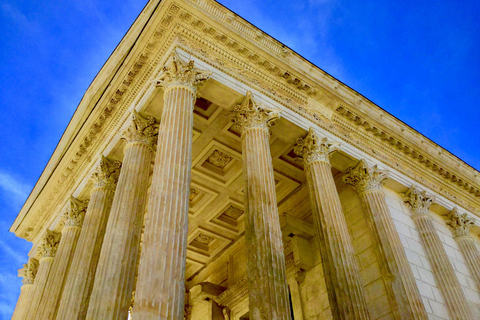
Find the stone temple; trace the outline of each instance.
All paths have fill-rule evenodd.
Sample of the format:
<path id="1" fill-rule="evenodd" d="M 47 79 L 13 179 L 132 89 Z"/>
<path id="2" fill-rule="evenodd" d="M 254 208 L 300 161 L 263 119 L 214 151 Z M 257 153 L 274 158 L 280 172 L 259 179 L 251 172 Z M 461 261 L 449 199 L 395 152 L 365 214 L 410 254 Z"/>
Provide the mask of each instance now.
<path id="1" fill-rule="evenodd" d="M 87 90 L 61 140 L 10 231 L 32 243 L 32 248 L 19 274 L 24 281 L 12 319 L 52 320 L 93 319 L 190 320 L 435 319 L 480 319 L 480 224 L 474 220 L 480 215 L 480 181 L 479 172 L 223 6 L 212 0 L 150 0 Z"/>

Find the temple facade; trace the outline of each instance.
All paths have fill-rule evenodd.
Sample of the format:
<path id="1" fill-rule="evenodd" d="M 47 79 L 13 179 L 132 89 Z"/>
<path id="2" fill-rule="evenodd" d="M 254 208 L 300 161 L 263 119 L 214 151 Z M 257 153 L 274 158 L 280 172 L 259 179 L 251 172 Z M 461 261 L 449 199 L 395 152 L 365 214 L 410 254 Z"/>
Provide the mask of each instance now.
<path id="1" fill-rule="evenodd" d="M 77 319 L 208 320 L 419 319 L 480 320 L 480 217 L 480 173 L 304 58 L 213 0 L 150 0 L 87 90 L 56 149 L 10 230 L 33 245 L 19 274 L 24 280 L 12 319 L 57 320 Z"/>

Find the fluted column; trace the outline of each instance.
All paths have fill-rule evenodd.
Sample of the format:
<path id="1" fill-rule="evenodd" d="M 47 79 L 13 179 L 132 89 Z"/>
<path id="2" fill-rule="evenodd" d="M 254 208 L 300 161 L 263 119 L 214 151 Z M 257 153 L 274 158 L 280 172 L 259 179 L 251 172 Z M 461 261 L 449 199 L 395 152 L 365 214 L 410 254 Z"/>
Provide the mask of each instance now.
<path id="1" fill-rule="evenodd" d="M 150 170 L 158 127 L 152 117 L 144 118 L 134 112 L 129 128 L 123 135 L 127 142 L 124 151 L 124 158 L 108 220 L 102 247 L 96 270 L 94 284 L 90 298 L 86 319 L 118 320 L 127 319 L 134 285 L 135 272 L 138 256 L 141 232 L 145 210 Z"/>
<path id="2" fill-rule="evenodd" d="M 51 231 L 47 229 L 45 234 L 38 249 L 40 257 L 38 270 L 35 279 L 31 292 L 31 297 L 28 308 L 24 315 L 23 319 L 35 319 L 37 312 L 37 308 L 40 312 L 43 309 L 39 306 L 44 304 L 45 288 L 50 277 L 54 277 L 51 272 L 52 267 L 61 237 L 61 234 Z"/>
<path id="3" fill-rule="evenodd" d="M 478 289 L 480 290 L 480 253 L 477 249 L 474 240 L 470 235 L 470 227 L 474 225 L 475 219 L 471 218 L 466 214 L 462 214 L 458 213 L 455 207 L 448 215 L 447 225 L 449 226 L 460 249 L 465 258 L 467 265 L 476 284 Z"/>
<path id="4" fill-rule="evenodd" d="M 135 294 L 135 304 L 133 308 L 133 317 L 144 320 L 153 319 L 168 319 L 175 320 L 183 318 L 185 287 L 185 273 L 190 183 L 191 179 L 192 153 L 193 110 L 196 97 L 196 86 L 205 80 L 209 78 L 210 72 L 197 69 L 192 61 L 185 63 L 174 53 L 168 65 L 164 67 L 163 73 L 158 80 L 158 85 L 164 88 L 164 106 L 160 127 L 158 144 L 152 180 L 152 186 L 149 198 L 149 211 L 146 223 Z"/>
<path id="5" fill-rule="evenodd" d="M 36 320 L 50 320 L 55 319 L 56 313 L 58 309 L 58 304 L 61 297 L 65 281 L 68 275 L 71 262 L 75 252 L 76 246 L 81 229 L 88 201 L 81 201 L 71 196 L 69 203 L 69 210 L 63 215 L 64 223 L 61 233 L 61 238 L 51 272 L 52 275 L 47 282 L 43 301 L 35 316 Z"/>
<path id="6" fill-rule="evenodd" d="M 36 259 L 30 258 L 27 263 L 23 265 L 23 268 L 18 270 L 19 271 L 18 275 L 23 278 L 23 284 L 21 287 L 21 292 L 19 297 L 11 319 L 14 320 L 20 320 L 25 319 L 24 316 L 25 312 L 27 311 L 30 304 L 33 285 L 36 274 L 38 270 L 38 262 Z"/>
<path id="7" fill-rule="evenodd" d="M 418 191 L 414 185 L 404 195 L 404 201 L 410 206 L 413 213 L 412 217 L 416 225 L 422 239 L 423 245 L 433 269 L 433 273 L 436 279 L 438 286 L 444 297 L 448 309 L 453 319 L 469 320 L 474 318 L 469 307 L 465 296 L 455 272 L 437 232 L 433 224 L 432 218 L 429 214 L 429 209 L 433 202 L 432 198 L 426 195 L 426 191 Z"/>
<path id="8" fill-rule="evenodd" d="M 104 236 L 115 188 L 120 171 L 121 163 L 118 161 L 110 161 L 102 155 L 99 165 L 93 174 L 91 178 L 93 180 L 94 186 L 90 194 L 90 199 L 88 207 L 86 211 L 83 226 L 71 265 L 68 277 L 66 281 L 57 315 L 57 319 L 63 319 L 76 320 L 85 319 L 87 311 L 90 294 L 93 287 L 95 274 Z"/>
<path id="9" fill-rule="evenodd" d="M 265 319 L 274 320 L 290 320 L 290 313 L 283 244 L 278 212 L 273 168 L 269 145 L 269 132 L 268 128 L 278 117 L 278 113 L 271 111 L 256 103 L 248 92 L 242 104 L 235 107 L 235 124 L 242 129 L 242 147 L 244 190 L 245 222 L 245 240 L 247 252 L 247 271 L 248 279 L 250 319 L 255 320 Z"/>
<path id="10" fill-rule="evenodd" d="M 353 186 L 355 190 L 360 196 L 367 218 L 368 224 L 378 246 L 379 256 L 382 267 L 382 275 L 386 282 L 388 296 L 394 310 L 394 313 L 397 319 L 423 319 L 427 320 L 428 316 L 420 296 L 411 267 L 410 266 L 398 233 L 391 217 L 389 208 L 386 201 L 384 192 L 380 189 L 387 178 L 387 172 L 379 169 L 377 166 L 370 166 L 362 159 L 355 168 L 348 168 L 347 173 L 344 177 L 344 182 Z"/>
<path id="11" fill-rule="evenodd" d="M 326 138 L 321 139 L 311 127 L 308 134 L 304 139 L 298 139 L 294 152 L 300 157 L 304 159 L 305 170 L 308 184 L 313 216 L 322 259 L 332 313 L 335 319 L 369 319 L 364 292 L 359 273 L 359 269 L 339 197 L 332 174 L 329 156 L 336 148 L 336 143 L 329 142 Z"/>

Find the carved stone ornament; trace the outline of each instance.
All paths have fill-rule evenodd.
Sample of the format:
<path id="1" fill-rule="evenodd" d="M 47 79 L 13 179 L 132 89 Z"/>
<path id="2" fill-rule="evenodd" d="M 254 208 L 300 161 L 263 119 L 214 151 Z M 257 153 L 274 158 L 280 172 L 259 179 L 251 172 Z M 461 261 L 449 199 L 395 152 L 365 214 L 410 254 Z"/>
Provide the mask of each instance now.
<path id="1" fill-rule="evenodd" d="M 330 141 L 325 137 L 320 139 L 311 126 L 306 137 L 297 139 L 297 143 L 294 149 L 294 153 L 300 158 L 304 159 L 305 165 L 313 162 L 320 161 L 328 163 L 330 162 L 329 158 L 332 153 L 338 149 L 339 143 Z"/>
<path id="2" fill-rule="evenodd" d="M 234 123 L 243 131 L 254 128 L 258 128 L 268 130 L 268 126 L 269 127 L 274 124 L 275 120 L 279 119 L 279 112 L 278 112 L 264 108 L 258 103 L 254 100 L 251 91 L 247 92 L 245 97 L 241 104 L 234 107 L 233 111 L 235 115 L 233 119 Z"/>
<path id="3" fill-rule="evenodd" d="M 434 202 L 434 199 L 426 195 L 426 191 L 422 191 L 418 190 L 415 186 L 411 186 L 411 187 L 404 195 L 404 202 L 408 204 L 415 215 L 419 215 L 428 214 L 430 207 Z"/>
<path id="4" fill-rule="evenodd" d="M 448 217 L 447 224 L 451 230 L 455 238 L 463 236 L 469 236 L 470 232 L 470 227 L 475 224 L 475 219 L 468 217 L 467 213 L 461 214 L 458 213 L 456 207 L 449 213 Z"/>
<path id="5" fill-rule="evenodd" d="M 133 111 L 130 125 L 127 130 L 123 133 L 122 137 L 129 143 L 133 143 L 138 142 L 147 144 L 153 151 L 153 146 L 155 145 L 159 129 L 158 123 L 156 123 L 154 118 L 150 116 L 145 118 L 143 117 L 135 111 Z"/>
<path id="6" fill-rule="evenodd" d="M 208 157 L 207 162 L 221 169 L 223 169 L 231 162 L 232 158 L 228 155 L 217 150 L 216 150 Z"/>
<path id="7" fill-rule="evenodd" d="M 38 250 L 41 257 L 43 258 L 50 257 L 54 257 L 56 253 L 61 236 L 61 234 L 47 229 L 45 234 L 42 239 L 41 243 Z"/>
<path id="8" fill-rule="evenodd" d="M 38 261 L 35 259 L 29 259 L 27 263 L 23 264 L 23 268 L 18 270 L 19 271 L 18 275 L 23 278 L 22 283 L 25 285 L 29 284 L 33 284 L 38 268 Z"/>
<path id="9" fill-rule="evenodd" d="M 87 206 L 89 201 L 81 201 L 71 196 L 69 202 L 70 207 L 67 211 L 63 216 L 65 223 L 65 227 L 81 227 L 85 216 Z"/>
<path id="10" fill-rule="evenodd" d="M 161 74 L 156 80 L 156 85 L 167 89 L 180 86 L 187 88 L 195 92 L 197 87 L 201 85 L 205 81 L 209 79 L 212 73 L 211 71 L 197 69 L 194 65 L 193 59 L 186 63 L 180 58 L 176 52 L 173 52 L 168 64 L 164 66 Z"/>
<path id="11" fill-rule="evenodd" d="M 351 184 L 359 195 L 367 191 L 376 190 L 381 190 L 381 186 L 383 185 L 388 177 L 388 172 L 385 170 L 380 170 L 377 165 L 369 166 L 366 161 L 362 159 L 356 166 L 347 169 L 347 174 L 343 177 L 343 181 L 347 184 Z"/>
<path id="12" fill-rule="evenodd" d="M 105 187 L 109 188 L 114 189 L 118 180 L 120 172 L 121 166 L 121 161 L 113 161 L 109 160 L 104 156 L 102 154 L 100 162 L 98 166 L 92 175 L 91 179 L 94 183 L 94 187 Z"/>

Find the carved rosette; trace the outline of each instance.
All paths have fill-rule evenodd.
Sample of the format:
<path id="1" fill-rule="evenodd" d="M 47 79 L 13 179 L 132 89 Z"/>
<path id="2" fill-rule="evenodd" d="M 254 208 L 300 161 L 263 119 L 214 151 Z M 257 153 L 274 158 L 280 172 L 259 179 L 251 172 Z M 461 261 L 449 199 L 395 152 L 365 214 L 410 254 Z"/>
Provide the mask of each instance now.
<path id="1" fill-rule="evenodd" d="M 23 278 L 22 282 L 24 285 L 33 284 L 38 268 L 38 261 L 34 259 L 29 259 L 27 263 L 23 264 L 23 268 L 19 270 L 18 276 Z"/>
<path id="2" fill-rule="evenodd" d="M 163 67 L 163 70 L 156 82 L 157 86 L 163 87 L 166 95 L 166 92 L 175 87 L 183 87 L 188 89 L 195 95 L 197 87 L 201 85 L 205 81 L 209 79 L 212 73 L 211 71 L 197 69 L 194 65 L 193 59 L 186 63 L 178 56 L 176 52 L 173 52 L 168 64 Z"/>
<path id="3" fill-rule="evenodd" d="M 297 139 L 297 143 L 294 148 L 294 152 L 299 158 L 303 158 L 306 165 L 317 161 L 321 161 L 330 164 L 330 156 L 333 152 L 337 150 L 339 143 L 330 141 L 326 138 L 319 138 L 312 127 L 311 127 L 306 137 Z"/>
<path id="4" fill-rule="evenodd" d="M 347 170 L 347 174 L 343 177 L 343 181 L 347 184 L 352 185 L 357 193 L 361 194 L 367 191 L 377 190 L 381 190 L 382 185 L 383 185 L 388 177 L 388 172 L 385 170 L 380 170 L 377 165 L 371 166 L 368 165 L 365 160 L 362 159 L 355 167 L 349 168 Z"/>
<path id="5" fill-rule="evenodd" d="M 81 227 L 85 216 L 86 210 L 89 201 L 81 201 L 73 197 L 70 197 L 70 207 L 67 212 L 63 214 L 64 221 L 65 223 L 65 227 Z"/>
<path id="6" fill-rule="evenodd" d="M 151 115 L 145 118 L 143 117 L 135 111 L 133 111 L 130 125 L 127 130 L 123 133 L 122 137 L 129 143 L 143 143 L 149 146 L 153 153 L 155 143 L 156 143 L 159 127 L 158 123 L 156 123 L 154 118 Z"/>
<path id="7" fill-rule="evenodd" d="M 235 115 L 233 119 L 234 123 L 244 132 L 246 130 L 256 128 L 263 129 L 268 131 L 268 127 L 272 126 L 275 120 L 279 119 L 279 113 L 275 111 L 267 109 L 263 107 L 253 99 L 252 93 L 250 91 L 246 93 L 245 98 L 240 105 L 235 106 L 233 109 Z"/>
<path id="8" fill-rule="evenodd" d="M 42 241 L 38 249 L 41 258 L 54 257 L 56 253 L 61 236 L 62 235 L 58 233 L 47 229 L 45 234 L 42 239 Z"/>
<path id="9" fill-rule="evenodd" d="M 416 216 L 425 215 L 429 213 L 430 206 L 434 203 L 434 199 L 426 195 L 426 191 L 422 191 L 418 190 L 414 185 L 404 194 L 404 202 L 408 204 L 415 215 Z"/>
<path id="10" fill-rule="evenodd" d="M 451 230 L 455 238 L 465 236 L 470 236 L 470 227 L 474 225 L 475 219 L 468 217 L 467 213 L 461 214 L 458 213 L 456 207 L 449 213 L 448 217 L 447 224 Z"/>
<path id="11" fill-rule="evenodd" d="M 104 156 L 102 154 L 100 162 L 94 173 L 92 174 L 91 179 L 94 183 L 94 187 L 97 188 L 103 187 L 108 188 L 114 190 L 119 177 L 121 166 L 121 161 L 113 161 L 109 160 Z"/>

